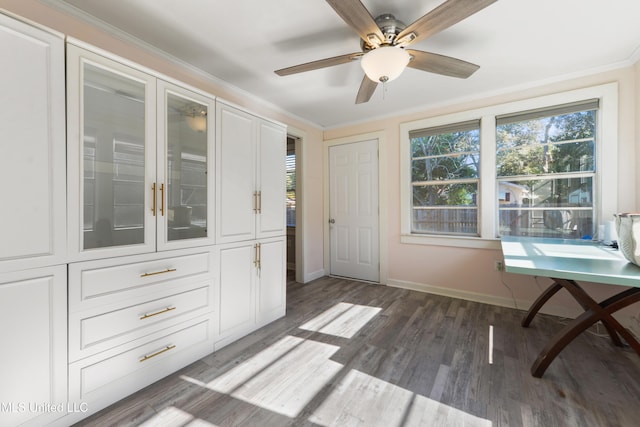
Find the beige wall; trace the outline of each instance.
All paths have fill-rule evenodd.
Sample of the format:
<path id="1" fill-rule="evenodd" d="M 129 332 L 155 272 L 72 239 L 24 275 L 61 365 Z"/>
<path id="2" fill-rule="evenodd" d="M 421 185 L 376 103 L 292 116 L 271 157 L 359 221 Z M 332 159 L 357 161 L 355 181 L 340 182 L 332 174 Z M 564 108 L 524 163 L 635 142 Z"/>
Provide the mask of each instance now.
<path id="1" fill-rule="evenodd" d="M 636 83 L 640 78 L 640 66 L 629 67 L 517 91 L 508 92 L 462 104 L 431 108 L 418 112 L 397 117 L 328 130 L 324 134 L 325 141 L 378 131 L 384 131 L 387 157 L 381 160 L 387 176 L 387 206 L 383 206 L 387 216 L 388 282 L 396 285 L 427 289 L 435 286 L 435 291 L 488 302 L 513 306 L 515 297 L 519 308 L 527 308 L 540 292 L 540 287 L 546 287 L 550 279 L 539 278 L 536 282 L 533 278 L 508 273 L 502 274 L 494 270 L 494 260 L 501 260 L 500 250 L 475 249 L 407 244 L 400 243 L 400 162 L 399 153 L 400 123 L 463 111 L 612 82 L 619 82 L 619 92 L 618 211 L 637 211 L 640 198 L 636 168 L 640 154 L 639 143 L 635 123 L 640 123 L 640 89 Z M 579 310 L 577 305 L 568 295 L 558 295 L 547 309 L 551 312 L 573 315 Z M 610 295 L 615 289 L 609 286 L 587 285 L 594 294 L 600 296 Z M 635 316 L 640 309 L 626 311 L 627 325 L 636 322 L 628 317 Z"/>

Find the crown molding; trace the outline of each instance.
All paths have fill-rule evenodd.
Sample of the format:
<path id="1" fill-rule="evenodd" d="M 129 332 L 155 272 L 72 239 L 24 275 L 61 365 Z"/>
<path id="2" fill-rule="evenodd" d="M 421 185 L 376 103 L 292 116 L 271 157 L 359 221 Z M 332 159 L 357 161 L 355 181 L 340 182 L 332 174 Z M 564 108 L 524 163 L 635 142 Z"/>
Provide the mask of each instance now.
<path id="1" fill-rule="evenodd" d="M 192 74 L 243 98 L 288 117 L 293 120 L 303 123 L 320 130 L 325 128 L 320 124 L 298 116 L 291 112 L 213 75 L 154 46 L 104 21 L 99 19 L 80 9 L 72 5 L 61 0 L 38 0 L 47 6 L 57 10 L 89 25 L 105 32 L 121 41 L 125 42 L 148 52 L 166 61 L 185 69 Z"/>

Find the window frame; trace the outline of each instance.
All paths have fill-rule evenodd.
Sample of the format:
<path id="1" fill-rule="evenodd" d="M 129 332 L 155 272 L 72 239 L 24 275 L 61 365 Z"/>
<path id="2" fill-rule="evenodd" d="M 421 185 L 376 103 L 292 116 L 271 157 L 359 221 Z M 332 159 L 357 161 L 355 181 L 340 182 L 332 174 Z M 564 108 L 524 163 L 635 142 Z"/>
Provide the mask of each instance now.
<path id="1" fill-rule="evenodd" d="M 478 248 L 499 249 L 498 224 L 498 212 L 496 162 L 496 117 L 537 109 L 553 108 L 555 106 L 597 98 L 600 104 L 595 117 L 597 122 L 596 137 L 594 199 L 597 205 L 594 211 L 596 224 L 602 224 L 617 212 L 618 200 L 617 182 L 618 124 L 618 82 L 600 85 L 547 95 L 408 122 L 400 123 L 400 189 L 401 243 Z M 480 119 L 480 179 L 478 207 L 478 216 L 480 235 L 476 237 L 472 236 L 417 234 L 411 232 L 411 143 L 409 135 L 412 131 Z"/>
<path id="2" fill-rule="evenodd" d="M 411 202 L 412 218 L 414 218 L 416 212 L 421 210 L 428 211 L 450 210 L 455 211 L 472 210 L 476 211 L 475 229 L 473 233 L 469 232 L 449 232 L 441 231 L 423 232 L 413 231 L 417 228 L 412 219 L 411 232 L 416 235 L 457 236 L 468 237 L 479 237 L 479 219 L 477 213 L 480 209 L 478 197 L 480 181 L 480 163 L 477 166 L 477 177 L 455 178 L 450 178 L 434 179 L 430 181 L 414 181 L 411 176 L 412 193 Z M 415 206 L 415 193 L 416 187 L 459 185 L 460 184 L 476 184 L 476 199 L 475 203 L 466 205 L 447 205 Z M 423 160 L 443 158 L 451 158 L 477 154 L 479 160 L 480 155 L 480 120 L 472 120 L 464 123 L 456 123 L 443 127 L 435 127 L 417 130 L 417 135 L 410 133 L 409 137 L 410 141 L 415 138 L 446 135 L 472 131 L 477 131 L 478 135 L 478 151 L 454 151 L 444 154 L 438 154 L 415 157 L 413 155 L 413 147 L 411 147 L 411 167 L 413 171 L 413 162 Z"/>

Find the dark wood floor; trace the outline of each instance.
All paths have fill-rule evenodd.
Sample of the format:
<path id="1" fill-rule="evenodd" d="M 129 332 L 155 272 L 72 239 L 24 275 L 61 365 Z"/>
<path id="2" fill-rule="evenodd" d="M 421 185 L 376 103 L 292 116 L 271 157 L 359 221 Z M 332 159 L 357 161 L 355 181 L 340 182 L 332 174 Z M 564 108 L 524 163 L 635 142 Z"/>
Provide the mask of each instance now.
<path id="1" fill-rule="evenodd" d="M 418 426 L 460 425 L 473 426 L 640 426 L 640 358 L 629 348 L 616 348 L 604 337 L 584 333 L 555 360 L 541 379 L 533 378 L 528 371 L 544 343 L 562 327 L 559 319 L 539 315 L 528 329 L 520 327 L 521 311 L 411 291 L 325 277 L 306 285 L 289 283 L 287 316 L 90 417 L 78 425 L 213 426 Z M 489 328 L 493 326 L 493 364 L 489 364 Z"/>

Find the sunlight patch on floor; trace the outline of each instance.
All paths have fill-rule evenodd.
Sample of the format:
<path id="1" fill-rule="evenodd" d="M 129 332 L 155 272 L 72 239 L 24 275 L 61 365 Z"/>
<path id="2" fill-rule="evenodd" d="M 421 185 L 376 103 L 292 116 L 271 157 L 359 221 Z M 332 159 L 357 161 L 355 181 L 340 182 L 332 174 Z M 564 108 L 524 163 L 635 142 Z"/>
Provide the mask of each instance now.
<path id="1" fill-rule="evenodd" d="M 489 351 L 488 358 L 489 364 L 493 364 L 493 325 L 489 325 L 489 343 L 488 347 Z"/>
<path id="2" fill-rule="evenodd" d="M 381 308 L 358 305 L 341 302 L 309 321 L 299 327 L 300 329 L 312 331 L 345 338 L 351 338 L 363 327 L 381 311 Z"/>
<path id="3" fill-rule="evenodd" d="M 208 383 L 204 383 L 193 378 L 183 377 L 183 379 L 258 407 L 293 419 L 299 416 L 314 398 L 333 380 L 331 392 L 318 407 L 309 407 L 313 412 L 308 421 L 319 426 L 398 426 L 457 425 L 473 427 L 492 427 L 490 421 L 438 402 L 439 395 L 433 395 L 429 398 L 357 370 L 349 370 L 343 365 L 330 359 L 341 347 L 300 337 L 286 336 Z M 350 339 L 380 312 L 381 308 L 350 304 L 342 301 L 299 328 Z M 173 409 L 150 425 L 174 426 L 181 425 L 193 427 L 197 425 L 213 426 L 188 414 L 173 408 L 168 409 Z M 438 388 L 443 390 L 447 377 L 447 368 L 442 366 L 437 379 Z"/>
<path id="4" fill-rule="evenodd" d="M 296 417 L 323 387 L 342 369 L 343 365 L 329 359 L 340 347 L 323 343 L 287 336 L 256 355 L 207 384 L 206 387 L 252 404 L 292 418 Z"/>
<path id="5" fill-rule="evenodd" d="M 401 426 L 456 425 L 474 427 L 491 427 L 491 421 L 477 417 L 434 400 L 414 393 L 385 381 L 356 370 L 352 370 L 344 377 L 340 383 L 330 395 L 317 409 L 309 419 L 310 422 L 323 426 Z"/>
<path id="6" fill-rule="evenodd" d="M 194 416 L 173 406 L 165 408 L 152 418 L 139 425 L 139 427 L 156 427 L 160 426 L 165 427 L 217 427 L 217 426 L 201 419 L 194 418 Z"/>

